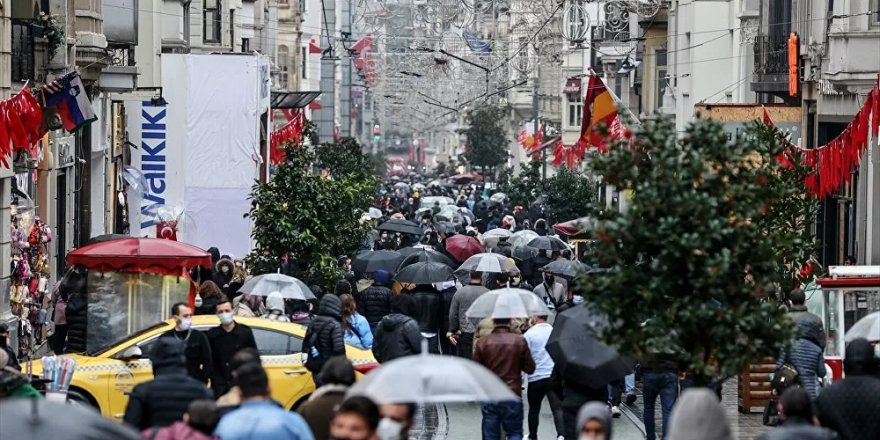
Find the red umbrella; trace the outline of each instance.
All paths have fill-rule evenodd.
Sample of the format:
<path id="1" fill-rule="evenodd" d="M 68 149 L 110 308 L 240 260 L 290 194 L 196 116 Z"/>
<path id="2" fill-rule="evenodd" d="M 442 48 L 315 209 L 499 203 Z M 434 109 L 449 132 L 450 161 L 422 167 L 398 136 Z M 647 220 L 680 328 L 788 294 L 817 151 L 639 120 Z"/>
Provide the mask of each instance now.
<path id="1" fill-rule="evenodd" d="M 211 256 L 206 251 L 194 246 L 172 240 L 149 238 L 124 238 L 93 243 L 70 252 L 67 257 L 68 266 L 82 265 L 89 269 L 101 271 L 111 271 L 146 272 L 170 275 L 180 275 L 183 269 L 201 266 L 212 267 Z"/>
<path id="2" fill-rule="evenodd" d="M 446 240 L 445 246 L 448 253 L 456 260 L 460 263 L 472 256 L 484 252 L 484 248 L 480 242 L 475 238 L 467 235 L 454 235 Z"/>
<path id="3" fill-rule="evenodd" d="M 591 217 L 583 217 L 582 218 L 555 224 L 552 228 L 558 233 L 570 237 L 581 235 L 585 235 L 591 232 L 593 228 L 593 222 Z"/>
<path id="4" fill-rule="evenodd" d="M 460 174 L 449 177 L 449 180 L 457 184 L 467 184 L 476 181 L 482 182 L 484 178 L 480 174 L 473 172 L 468 173 Z"/>

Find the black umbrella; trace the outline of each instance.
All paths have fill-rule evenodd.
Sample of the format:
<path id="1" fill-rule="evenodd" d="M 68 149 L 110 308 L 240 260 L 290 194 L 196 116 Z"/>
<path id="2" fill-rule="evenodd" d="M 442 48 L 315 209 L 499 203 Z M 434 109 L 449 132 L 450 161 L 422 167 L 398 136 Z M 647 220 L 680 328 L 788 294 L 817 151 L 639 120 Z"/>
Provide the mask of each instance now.
<path id="1" fill-rule="evenodd" d="M 534 258 L 538 255 L 539 250 L 526 246 L 513 246 L 512 251 L 512 257 L 516 260 L 521 261 L 525 261 L 530 260 Z"/>
<path id="2" fill-rule="evenodd" d="M 548 264 L 540 268 L 539 271 L 550 273 L 559 276 L 568 280 L 572 280 L 582 273 L 586 273 L 591 271 L 591 267 L 576 260 L 559 259 Z"/>
<path id="3" fill-rule="evenodd" d="M 597 333 L 608 324 L 606 318 L 596 314 L 585 305 L 578 305 L 558 314 L 555 319 L 554 326 L 546 346 L 548 352 L 566 380 L 571 380 L 593 388 L 602 388 L 612 381 L 621 378 L 632 371 L 633 363 L 620 356 L 616 350 L 598 341 Z"/>
<path id="4" fill-rule="evenodd" d="M 418 262 L 405 267 L 395 276 L 395 280 L 402 283 L 421 284 L 429 284 L 447 281 L 453 279 L 453 269 L 443 263 L 425 262 Z"/>
<path id="5" fill-rule="evenodd" d="M 359 273 L 373 273 L 379 270 L 383 270 L 392 274 L 404 259 L 403 255 L 395 251 L 385 250 L 379 250 L 377 251 L 364 251 L 357 254 L 352 260 L 352 270 Z"/>
<path id="6" fill-rule="evenodd" d="M 115 423 L 108 419 L 102 417 L 100 413 L 88 407 L 54 402 L 43 399 L 24 398 L 0 400 L 0 414 L 2 414 L 2 438 L 19 439 L 23 440 L 38 439 L 102 440 L 107 439 L 137 440 L 141 438 L 138 433 L 125 425 Z"/>
<path id="7" fill-rule="evenodd" d="M 560 251 L 570 249 L 568 245 L 564 242 L 556 237 L 548 236 L 541 236 L 533 239 L 526 245 L 539 250 Z"/>
<path id="8" fill-rule="evenodd" d="M 399 271 L 403 268 L 410 265 L 421 262 L 428 262 L 444 264 L 454 269 L 459 266 L 454 261 L 444 254 L 432 249 L 422 248 L 405 248 L 400 251 L 400 253 L 406 255 L 396 270 Z"/>
<path id="9" fill-rule="evenodd" d="M 421 228 L 417 224 L 410 221 L 399 219 L 392 219 L 381 224 L 377 229 L 381 231 L 396 232 L 405 234 L 422 235 L 423 233 Z"/>

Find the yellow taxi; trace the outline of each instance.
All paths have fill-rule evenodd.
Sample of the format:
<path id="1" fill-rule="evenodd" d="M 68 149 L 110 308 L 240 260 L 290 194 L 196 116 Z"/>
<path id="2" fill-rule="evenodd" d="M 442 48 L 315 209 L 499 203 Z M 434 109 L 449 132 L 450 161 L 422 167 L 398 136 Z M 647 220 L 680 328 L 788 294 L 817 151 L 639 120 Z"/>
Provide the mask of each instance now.
<path id="1" fill-rule="evenodd" d="M 129 393 L 135 385 L 153 379 L 151 364 L 146 357 L 160 336 L 174 327 L 174 320 L 168 320 L 123 338 L 108 346 L 95 352 L 81 355 L 74 354 L 64 355 L 76 359 L 77 365 L 70 386 L 68 399 L 93 406 L 99 409 L 103 416 L 121 422 L 124 415 Z M 308 399 L 315 389 L 311 373 L 304 367 L 304 357 L 301 352 L 306 328 L 298 324 L 277 322 L 259 318 L 235 318 L 236 322 L 251 327 L 265 369 L 268 375 L 273 399 L 292 411 Z M 378 365 L 371 351 L 346 345 L 346 354 L 361 377 Z M 192 329 L 206 331 L 219 325 L 219 319 L 213 315 L 193 316 Z M 34 374 L 41 374 L 40 362 L 34 362 Z"/>

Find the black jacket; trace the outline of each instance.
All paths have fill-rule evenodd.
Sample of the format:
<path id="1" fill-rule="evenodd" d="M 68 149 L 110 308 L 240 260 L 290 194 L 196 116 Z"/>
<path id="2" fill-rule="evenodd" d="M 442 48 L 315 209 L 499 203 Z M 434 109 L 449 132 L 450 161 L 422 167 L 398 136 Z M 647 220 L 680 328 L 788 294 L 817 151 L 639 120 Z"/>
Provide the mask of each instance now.
<path id="1" fill-rule="evenodd" d="M 213 363 L 212 354 L 209 341 L 206 335 L 202 332 L 194 329 L 184 332 L 178 332 L 175 328 L 163 334 L 164 336 L 176 338 L 185 342 L 185 347 L 186 369 L 189 376 L 207 384 L 213 373 Z"/>
<path id="2" fill-rule="evenodd" d="M 237 323 L 229 333 L 220 326 L 214 327 L 206 332 L 210 347 L 213 363 L 211 386 L 218 396 L 223 394 L 228 390 L 232 372 L 229 366 L 232 357 L 243 348 L 251 348 L 258 349 L 252 330 L 244 324 Z"/>
<path id="3" fill-rule="evenodd" d="M 842 440 L 880 440 L 880 380 L 876 376 L 877 368 L 871 345 L 863 339 L 851 341 L 846 349 L 845 364 L 846 377 L 824 389 L 815 401 L 818 419 L 822 425 L 837 432 Z"/>
<path id="4" fill-rule="evenodd" d="M 319 373 L 325 362 L 334 356 L 345 355 L 344 334 L 341 321 L 342 311 L 342 303 L 338 296 L 331 294 L 325 294 L 320 301 L 317 315 L 313 318 L 308 327 L 303 342 L 303 352 L 309 356 L 306 365 L 310 372 Z"/>
<path id="5" fill-rule="evenodd" d="M 88 311 L 87 301 L 84 293 L 79 292 L 71 294 L 66 308 L 67 332 L 67 341 L 65 347 L 65 352 L 72 353 L 82 353 L 86 351 Z"/>
<path id="6" fill-rule="evenodd" d="M 125 422 L 140 431 L 152 427 L 164 427 L 180 420 L 193 400 L 204 399 L 213 400 L 213 396 L 203 383 L 188 376 L 184 364 L 184 348 L 182 343 L 174 338 L 162 337 L 157 344 L 151 357 L 155 379 L 135 386 L 131 393 L 124 417 Z"/>
<path id="7" fill-rule="evenodd" d="M 439 333 L 442 325 L 443 315 L 448 313 L 443 311 L 443 298 L 441 294 L 433 290 L 418 290 L 411 293 L 417 303 L 416 313 L 414 317 L 418 323 L 421 332 L 430 333 Z"/>
<path id="8" fill-rule="evenodd" d="M 390 288 L 383 286 L 374 284 L 366 289 L 360 294 L 360 298 L 358 302 L 359 312 L 365 317 L 372 328 L 376 325 L 386 316 L 390 313 L 390 305 L 392 294 Z"/>
<path id="9" fill-rule="evenodd" d="M 421 349 L 421 337 L 418 323 L 411 317 L 398 313 L 392 313 L 381 320 L 375 330 L 372 350 L 375 357 L 379 362 L 387 362 L 400 357 L 420 353 Z"/>

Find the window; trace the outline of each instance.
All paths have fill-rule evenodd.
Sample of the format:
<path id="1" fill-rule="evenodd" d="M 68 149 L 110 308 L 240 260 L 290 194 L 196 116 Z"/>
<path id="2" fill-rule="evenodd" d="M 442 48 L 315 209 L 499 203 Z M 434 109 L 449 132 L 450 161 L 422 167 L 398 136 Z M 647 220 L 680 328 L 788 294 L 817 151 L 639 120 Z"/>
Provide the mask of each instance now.
<path id="1" fill-rule="evenodd" d="M 568 112 L 568 127 L 580 127 L 582 120 L 583 103 L 580 93 L 575 93 L 571 94 L 567 94 Z"/>
<path id="2" fill-rule="evenodd" d="M 290 61 L 289 58 L 289 50 L 287 46 L 282 45 L 278 48 L 277 63 L 279 71 L 279 84 L 280 88 L 284 89 L 288 89 L 288 73 Z"/>
<path id="3" fill-rule="evenodd" d="M 305 14 L 307 10 L 307 2 L 310 0 L 299 0 L 299 12 L 300 10 L 301 14 Z"/>
<path id="4" fill-rule="evenodd" d="M 242 53 L 251 51 L 250 50 L 250 46 L 249 44 L 250 38 L 242 38 L 241 49 Z"/>
<path id="5" fill-rule="evenodd" d="M 876 27 L 880 27 L 880 0 L 873 0 L 871 6 L 871 10 L 870 25 Z"/>
<path id="6" fill-rule="evenodd" d="M 654 111 L 663 106 L 663 98 L 667 85 L 667 81 L 666 79 L 668 70 L 667 65 L 667 50 L 657 49 L 655 52 L 654 64 L 655 76 L 655 83 L 654 87 L 655 95 L 655 100 Z"/>
<path id="7" fill-rule="evenodd" d="M 279 355 L 287 355 L 301 352 L 302 348 L 302 340 L 297 337 L 285 333 L 269 330 L 256 328 L 252 328 L 254 336 L 260 355 L 266 356 Z"/>
<path id="8" fill-rule="evenodd" d="M 289 6 L 289 0 L 278 0 L 278 6 L 281 7 L 285 7 Z"/>
<path id="9" fill-rule="evenodd" d="M 203 38 L 205 42 L 215 43 L 219 43 L 221 39 L 221 26 L 222 20 L 221 11 L 222 9 L 221 0 L 204 0 L 203 15 Z"/>
<path id="10" fill-rule="evenodd" d="M 302 47 L 301 50 L 301 78 L 303 79 L 307 79 L 307 70 L 308 52 L 308 48 L 306 47 Z"/>

